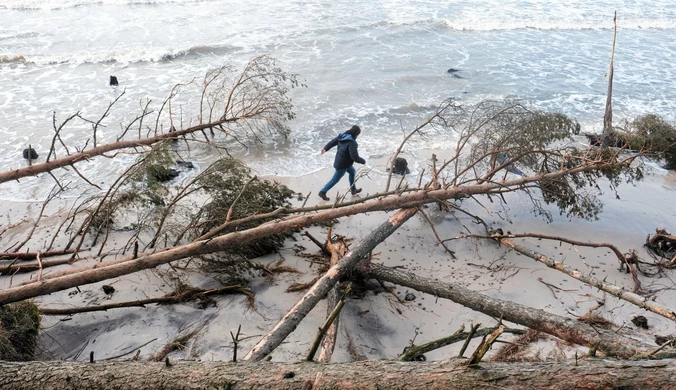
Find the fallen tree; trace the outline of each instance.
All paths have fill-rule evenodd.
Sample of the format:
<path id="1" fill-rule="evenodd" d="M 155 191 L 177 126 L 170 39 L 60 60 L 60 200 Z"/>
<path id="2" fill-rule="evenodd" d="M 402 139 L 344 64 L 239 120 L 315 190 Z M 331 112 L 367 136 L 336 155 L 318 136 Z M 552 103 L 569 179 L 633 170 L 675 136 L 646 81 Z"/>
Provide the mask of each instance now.
<path id="1" fill-rule="evenodd" d="M 289 133 L 284 121 L 293 118 L 292 105 L 287 94 L 289 89 L 302 85 L 297 75 L 285 72 L 277 66 L 276 60 L 268 56 L 259 56 L 252 59 L 243 69 L 233 82 L 229 82 L 227 68 L 223 67 L 212 70 L 206 74 L 203 84 L 204 88 L 198 109 L 198 125 L 176 130 L 174 126 L 164 132 L 159 124 L 164 111 L 176 94 L 175 89 L 164 102 L 156 114 L 155 128 L 147 130 L 155 136 L 142 136 L 141 130 L 143 119 L 152 113 L 148 106 L 143 107 L 143 111 L 125 127 L 123 132 L 115 142 L 97 146 L 96 141 L 96 132 L 112 107 L 122 95 L 118 96 L 99 119 L 91 120 L 83 118 L 77 113 L 69 117 L 58 127 L 54 124 L 55 133 L 51 144 L 46 162 L 33 164 L 29 166 L 0 173 L 0 183 L 48 172 L 65 167 L 74 167 L 79 163 L 113 151 L 146 147 L 168 140 L 178 140 L 193 134 L 215 129 L 236 138 L 238 133 L 228 125 L 249 121 L 248 129 L 253 132 L 253 137 L 260 137 L 256 133 L 272 130 L 284 134 Z M 72 154 L 61 138 L 61 132 L 66 124 L 78 117 L 89 123 L 94 123 L 92 136 L 94 141 L 94 147 L 86 149 L 89 140 L 77 149 L 83 150 Z M 139 126 L 138 137 L 127 141 L 122 139 L 134 124 Z M 62 151 L 67 156 L 56 158 L 57 148 L 59 144 L 64 146 Z M 256 125 L 256 121 L 265 122 Z M 92 182 L 83 177 L 87 183 Z M 55 159 L 49 160 L 53 154 Z M 168 119 L 173 123 L 173 117 Z"/>
<path id="2" fill-rule="evenodd" d="M 413 273 L 399 271 L 377 265 L 370 265 L 364 272 L 371 277 L 384 281 L 407 287 L 435 296 L 451 300 L 464 306 L 496 318 L 511 322 L 552 335 L 566 341 L 579 345 L 596 348 L 610 356 L 629 358 L 642 354 L 649 353 L 653 348 L 622 336 L 615 332 L 597 328 L 570 318 L 563 317 L 541 310 L 535 309 L 509 301 L 502 300 L 478 293 L 458 285 L 419 277 Z"/>
<path id="3" fill-rule="evenodd" d="M 369 200 L 352 205 L 324 210 L 313 214 L 293 216 L 266 223 L 250 229 L 226 234 L 214 238 L 174 247 L 161 252 L 138 257 L 132 260 L 96 269 L 90 269 L 78 273 L 32 283 L 24 286 L 14 287 L 0 291 L 0 304 L 18 301 L 86 284 L 93 283 L 150 268 L 188 257 L 222 251 L 242 245 L 253 240 L 346 216 L 375 211 L 384 211 L 400 208 L 415 207 L 428 203 L 438 202 L 481 194 L 498 194 L 508 188 L 516 189 L 541 182 L 552 182 L 570 175 L 616 167 L 620 164 L 628 164 L 634 159 L 630 158 L 623 161 L 596 161 L 548 173 L 540 173 L 532 176 L 496 182 L 485 182 L 480 184 L 456 186 L 434 190 L 422 190 L 400 195 Z"/>
<path id="4" fill-rule="evenodd" d="M 420 362 L 366 361 L 350 363 L 319 364 L 310 362 L 298 363 L 269 363 L 241 364 L 210 362 L 160 362 L 156 363 L 122 362 L 109 363 L 43 362 L 16 363 L 0 362 L 0 386 L 4 390 L 24 390 L 27 383 L 38 384 L 43 388 L 62 390 L 75 388 L 97 390 L 134 390 L 141 387 L 146 390 L 176 390 L 189 388 L 210 389 L 337 389 L 430 389 L 510 388 L 585 389 L 633 388 L 676 389 L 676 362 L 672 360 L 658 361 L 632 361 L 605 359 L 584 359 L 577 362 L 547 363 L 482 363 L 479 368 L 468 368 L 463 361 Z"/>

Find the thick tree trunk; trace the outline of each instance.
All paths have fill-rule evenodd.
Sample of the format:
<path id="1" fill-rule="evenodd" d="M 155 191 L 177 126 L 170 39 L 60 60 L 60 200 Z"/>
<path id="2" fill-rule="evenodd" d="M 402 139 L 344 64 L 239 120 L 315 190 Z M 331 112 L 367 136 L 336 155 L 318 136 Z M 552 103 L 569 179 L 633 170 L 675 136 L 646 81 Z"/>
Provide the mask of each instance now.
<path id="1" fill-rule="evenodd" d="M 420 277 L 412 273 L 398 271 L 378 265 L 372 264 L 368 272 L 371 277 L 410 288 L 439 297 L 448 299 L 469 308 L 491 316 L 531 328 L 575 344 L 590 347 L 594 347 L 610 356 L 629 358 L 636 355 L 648 352 L 651 347 L 621 336 L 615 332 L 593 327 L 585 323 L 508 301 L 493 298 L 470 290 L 457 284 L 447 283 Z"/>
<path id="2" fill-rule="evenodd" d="M 349 206 L 329 209 L 312 214 L 297 216 L 288 219 L 272 221 L 248 230 L 230 233 L 214 238 L 171 248 L 161 252 L 142 256 L 134 260 L 51 279 L 29 284 L 29 285 L 0 290 L 0 305 L 51 293 L 82 285 L 93 283 L 155 267 L 174 261 L 193 256 L 201 255 L 238 247 L 253 240 L 346 216 L 369 212 L 416 207 L 424 204 L 452 198 L 471 196 L 509 187 L 517 187 L 530 183 L 554 179 L 573 173 L 600 169 L 617 166 L 612 163 L 597 163 L 555 172 L 499 182 L 493 182 L 428 191 L 423 190 L 397 196 L 391 196 Z"/>
<path id="3" fill-rule="evenodd" d="M 366 237 L 322 276 L 273 328 L 273 329 L 260 340 L 245 357 L 244 360 L 255 362 L 260 360 L 273 351 L 297 326 L 300 322 L 332 288 L 339 281 L 344 277 L 374 248 L 388 237 L 406 221 L 417 212 L 416 208 L 401 210 L 393 215 L 384 223 Z"/>
<path id="4" fill-rule="evenodd" d="M 0 362 L 0 387 L 4 390 L 21 390 L 29 388 L 57 390 L 85 389 L 92 390 L 115 390 L 252 389 L 319 389 L 323 390 L 342 389 L 383 389 L 394 390 L 427 389 L 535 389 L 676 389 L 676 361 L 620 361 L 604 359 L 589 359 L 578 362 L 550 363 L 481 363 L 479 368 L 470 368 L 458 361 L 423 363 L 419 362 L 368 361 L 341 364 L 293 363 L 266 363 L 245 364 L 200 362 L 175 362 L 168 368 L 164 362 L 154 363 L 120 362 L 113 363 L 43 362 L 18 363 Z"/>

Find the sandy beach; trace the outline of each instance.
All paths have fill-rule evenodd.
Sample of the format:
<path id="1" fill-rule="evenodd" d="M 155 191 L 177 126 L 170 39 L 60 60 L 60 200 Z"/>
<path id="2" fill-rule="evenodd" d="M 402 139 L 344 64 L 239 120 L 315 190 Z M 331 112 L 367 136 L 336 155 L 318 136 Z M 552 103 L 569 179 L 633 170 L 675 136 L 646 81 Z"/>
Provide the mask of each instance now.
<path id="1" fill-rule="evenodd" d="M 92 350 L 98 361 L 140 349 L 139 359 L 146 360 L 180 336 L 196 331 L 182 349 L 170 353 L 170 359 L 193 359 L 205 361 L 224 361 L 232 358 L 233 344 L 230 334 L 241 325 L 239 355 L 243 356 L 287 311 L 304 293 L 285 293 L 289 284 L 310 281 L 319 274 L 318 267 L 301 254 L 317 254 L 318 248 L 305 235 L 297 234 L 279 252 L 255 260 L 263 264 L 281 261 L 301 272 L 279 274 L 271 284 L 258 270 L 251 273 L 248 288 L 255 293 L 255 303 L 251 308 L 245 295 L 212 296 L 216 304 L 201 309 L 196 302 L 117 309 L 66 316 L 44 316 L 40 338 L 40 359 L 88 360 Z M 603 301 L 604 305 L 596 311 L 617 328 L 627 330 L 634 337 L 654 344 L 654 335 L 671 335 L 676 328 L 669 320 L 615 298 L 492 242 L 465 239 L 446 243 L 455 253 L 455 260 L 439 245 L 427 221 L 417 214 L 374 251 L 372 261 L 414 272 L 421 276 L 457 283 L 479 292 L 564 316 L 580 317 Z M 472 324 L 494 325 L 496 320 L 451 302 L 401 287 L 387 285 L 392 291 L 369 292 L 349 298 L 341 314 L 339 337 L 332 361 L 343 362 L 361 359 L 393 359 L 412 343 L 417 345 L 451 334 L 463 325 L 467 329 Z M 515 195 L 508 196 L 506 213 L 498 203 L 486 202 L 494 214 L 483 217 L 494 226 L 513 233 L 534 232 L 561 236 L 582 241 L 614 243 L 623 252 L 635 249 L 644 261 L 653 261 L 643 246 L 647 235 L 662 227 L 668 230 L 676 226 L 676 210 L 670 206 L 676 189 L 676 173 L 655 168 L 645 179 L 635 185 L 623 184 L 618 189 L 619 198 L 604 188 L 604 210 L 598 221 L 569 220 L 555 211 L 552 224 L 532 214 L 529 200 Z M 35 301 L 43 308 L 80 307 L 158 297 L 173 291 L 176 278 L 190 285 L 207 289 L 219 286 L 217 279 L 198 270 L 173 270 L 167 265 L 155 270 L 149 270 L 40 297 Z M 610 250 L 578 247 L 537 239 L 514 240 L 584 273 L 632 291 L 631 275 L 618 271 L 619 263 Z M 272 355 L 272 361 L 295 361 L 303 359 L 326 315 L 326 306 L 322 301 Z M 332 232 L 359 241 L 386 220 L 390 213 L 376 212 L 341 219 Z M 444 239 L 468 233 L 463 226 L 474 225 L 467 216 L 438 210 L 433 204 L 424 210 L 440 237 Z M 323 203 L 315 194 L 333 172 L 328 168 L 310 175 L 277 179 L 302 194 L 312 193 L 307 205 Z M 659 291 L 651 296 L 654 301 L 670 308 L 676 297 L 671 276 L 668 271 L 660 276 L 639 276 L 645 290 Z M 384 189 L 386 157 L 368 161 L 358 184 L 363 190 L 362 197 Z M 2 205 L 0 217 L 6 225 L 34 218 L 42 205 L 33 203 L 7 202 Z M 530 355 L 545 360 L 586 353 L 585 348 L 576 348 L 551 341 L 541 341 Z M 32 225 L 25 221 L 20 228 L 1 236 L 3 248 L 20 240 Z M 442 360 L 456 355 L 461 345 L 457 344 L 428 353 L 427 360 Z M 0 276 L 0 288 L 6 288 L 38 273 Z M 39 225 L 43 228 L 58 220 L 58 205 L 52 205 Z M 30 251 L 50 240 L 49 229 L 37 229 L 43 233 L 31 240 Z M 635 315 L 646 316 L 650 330 L 639 329 L 630 322 Z M 322 241 L 326 235 L 326 227 L 313 226 L 305 230 Z M 111 247 L 128 239 L 124 232 L 108 238 Z M 82 260 L 72 265 L 45 270 L 44 274 L 85 264 Z M 347 189 L 347 179 L 343 180 L 329 195 L 335 197 L 337 191 Z M 115 293 L 105 294 L 102 285 L 114 286 Z M 425 166 L 422 155 L 406 157 L 419 158 L 419 166 Z M 405 180 L 418 181 L 415 171 Z M 433 151 L 443 157 L 444 151 Z M 117 359 L 130 359 L 129 354 Z M 475 339 L 469 349 L 480 341 Z"/>

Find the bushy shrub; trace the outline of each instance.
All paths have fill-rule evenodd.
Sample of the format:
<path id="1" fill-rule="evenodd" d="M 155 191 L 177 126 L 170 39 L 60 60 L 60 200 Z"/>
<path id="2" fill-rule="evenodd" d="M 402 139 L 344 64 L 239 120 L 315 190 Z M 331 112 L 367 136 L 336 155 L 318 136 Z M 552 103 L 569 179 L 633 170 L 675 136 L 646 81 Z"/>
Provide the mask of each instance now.
<path id="1" fill-rule="evenodd" d="M 40 316 L 38 308 L 32 301 L 22 301 L 0 306 L 0 360 L 13 361 L 27 361 L 34 360 L 38 339 L 38 332 L 40 324 Z"/>

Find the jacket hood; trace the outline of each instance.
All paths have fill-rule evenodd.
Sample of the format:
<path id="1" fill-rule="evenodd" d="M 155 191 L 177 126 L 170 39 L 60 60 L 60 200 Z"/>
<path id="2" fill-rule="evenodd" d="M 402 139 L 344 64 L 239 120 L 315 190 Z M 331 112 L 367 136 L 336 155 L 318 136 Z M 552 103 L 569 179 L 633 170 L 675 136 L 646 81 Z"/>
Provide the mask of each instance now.
<path id="1" fill-rule="evenodd" d="M 342 134 L 339 134 L 338 139 L 339 142 L 353 141 L 355 140 L 352 135 L 344 133 L 340 133 Z"/>

